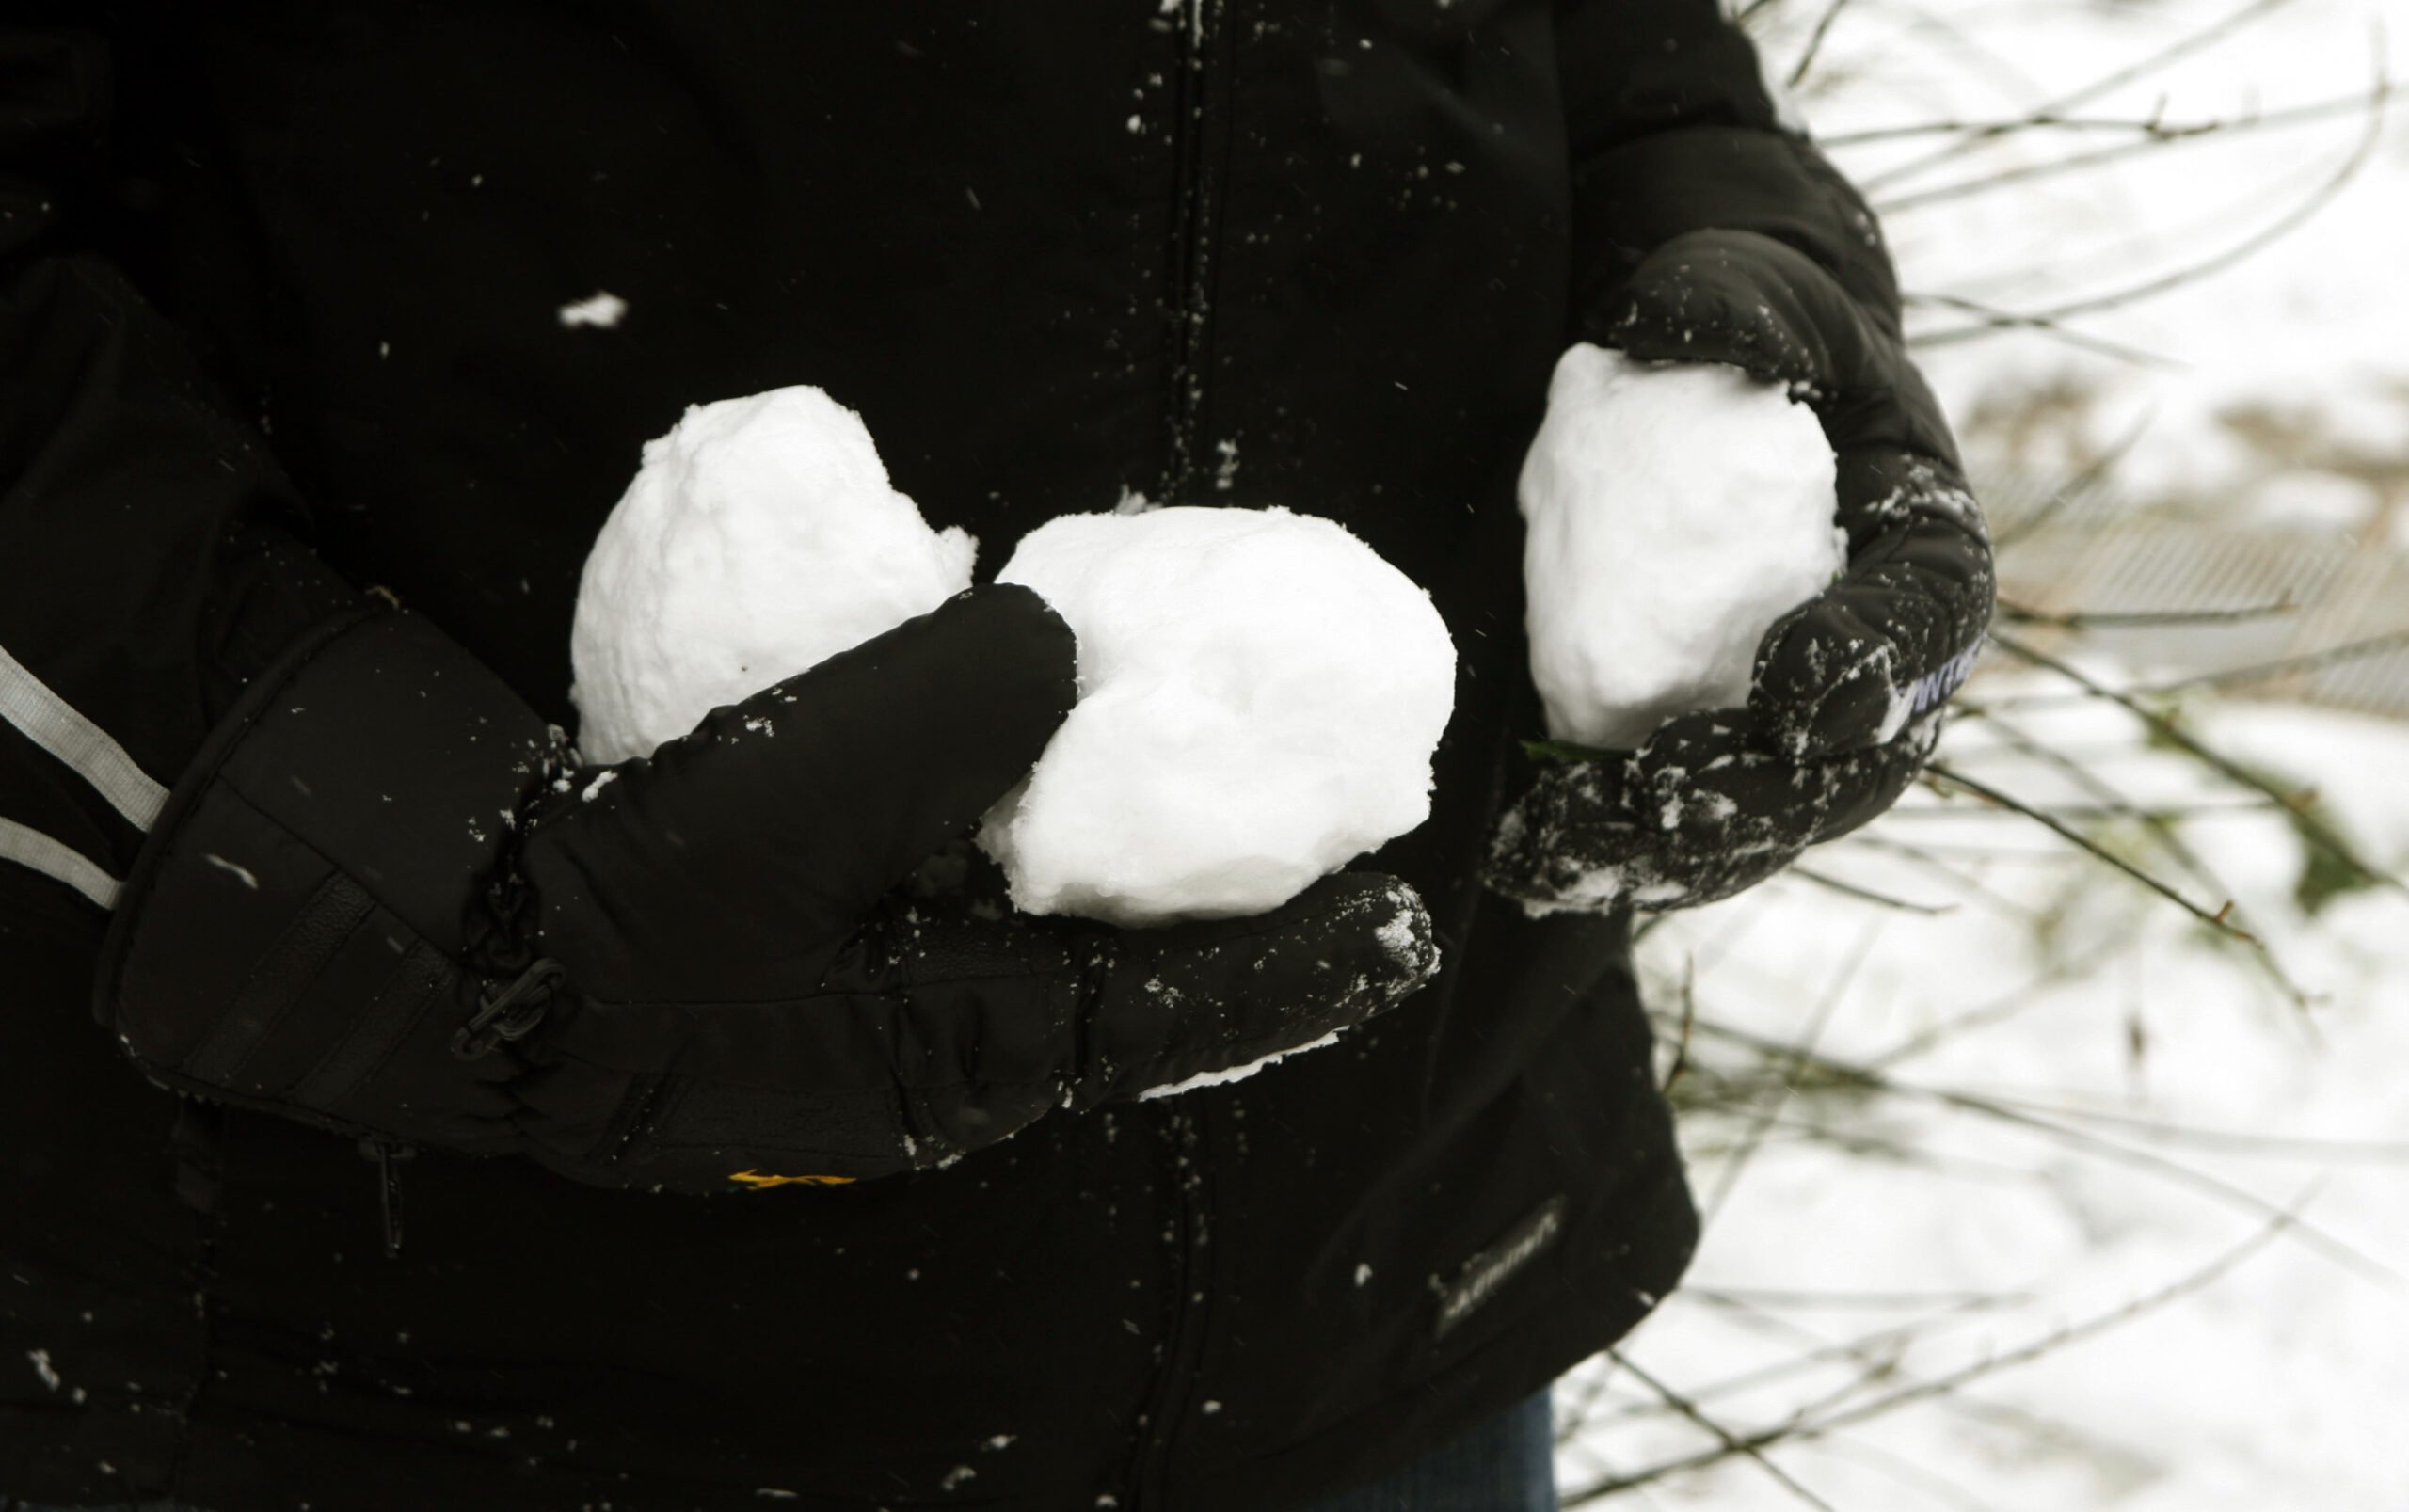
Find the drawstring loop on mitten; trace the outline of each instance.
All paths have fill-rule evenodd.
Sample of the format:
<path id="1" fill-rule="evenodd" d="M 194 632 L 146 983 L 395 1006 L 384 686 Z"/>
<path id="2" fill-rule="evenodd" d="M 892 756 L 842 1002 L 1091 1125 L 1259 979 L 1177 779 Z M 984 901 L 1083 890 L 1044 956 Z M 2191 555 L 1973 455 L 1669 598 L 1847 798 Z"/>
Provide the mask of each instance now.
<path id="1" fill-rule="evenodd" d="M 537 958 L 507 987 L 482 996 L 476 1013 L 455 1035 L 451 1042 L 452 1054 L 462 1060 L 475 1060 L 491 1052 L 503 1041 L 521 1041 L 543 1022 L 555 991 L 566 974 L 565 966 L 548 958 Z"/>

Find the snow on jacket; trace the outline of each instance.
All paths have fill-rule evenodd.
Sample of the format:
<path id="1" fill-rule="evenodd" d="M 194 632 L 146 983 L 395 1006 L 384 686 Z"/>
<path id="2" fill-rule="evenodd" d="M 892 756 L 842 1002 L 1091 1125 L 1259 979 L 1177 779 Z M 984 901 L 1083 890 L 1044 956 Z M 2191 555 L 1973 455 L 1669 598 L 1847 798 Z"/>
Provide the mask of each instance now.
<path id="1" fill-rule="evenodd" d="M 1524 918 L 1472 881 L 1514 739 L 1540 728 L 1524 668 L 1513 481 L 1557 353 L 1647 248 L 1699 225 L 1761 229 L 1810 253 L 1872 309 L 1896 307 L 1872 221 L 1808 146 L 1778 126 L 1750 50 L 1707 0 L 1188 0 L 1175 6 L 731 0 L 486 6 L 340 0 L 181 7 L 73 0 L 0 36 L 0 1494 L 67 1504 L 173 1495 L 214 1508 L 825 1507 L 1280 1508 L 1377 1475 L 1515 1400 L 1630 1329 L 1677 1279 L 1696 1236 L 1618 920 Z M 379 1171 L 350 1141 L 276 1117 L 178 1102 L 129 1069 L 88 1006 L 111 906 L 157 814 L 247 679 L 365 590 L 398 597 L 566 724 L 567 627 L 583 551 L 638 458 L 687 405 L 803 381 L 858 407 L 928 517 L 1003 547 L 1041 519 L 1120 501 L 1278 502 L 1341 520 L 1432 592 L 1465 659 L 1431 821 L 1378 858 L 1429 899 L 1449 959 L 1439 982 L 1338 1047 L 1188 1098 L 1055 1118 L 953 1169 L 833 1188 L 683 1198 L 574 1186 L 524 1161 L 423 1150 L 394 1168 L 410 1222 L 399 1257 L 381 1251 Z"/>

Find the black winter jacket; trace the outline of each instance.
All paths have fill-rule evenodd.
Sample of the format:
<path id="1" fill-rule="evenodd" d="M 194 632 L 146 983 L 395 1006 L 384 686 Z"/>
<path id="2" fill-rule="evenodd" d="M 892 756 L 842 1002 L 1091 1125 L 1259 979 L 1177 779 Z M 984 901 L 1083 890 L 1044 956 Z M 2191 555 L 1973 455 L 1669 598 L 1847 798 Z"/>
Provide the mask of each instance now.
<path id="1" fill-rule="evenodd" d="M 750 0 L 264 0 L 201 6 L 9 5 L 0 138 L 0 1494 L 70 1504 L 174 1495 L 222 1512 L 272 1508 L 1282 1508 L 1378 1475 L 1526 1394 L 1635 1325 L 1679 1276 L 1696 1235 L 1618 919 L 1529 919 L 1478 892 L 1472 863 L 1538 717 L 1525 677 L 1512 484 L 1555 357 L 1648 248 L 1701 225 L 1759 229 L 1804 250 L 1886 316 L 1896 304 L 1873 223 L 1809 146 L 1779 127 L 1749 48 L 1705 0 L 1187 0 L 1160 6 Z M 1340 519 L 1433 593 L 1464 658 L 1431 820 L 1377 858 L 1429 899 L 1448 957 L 1440 981 L 1337 1047 L 1229 1087 L 1040 1123 L 955 1168 L 831 1189 L 686 1198 L 574 1186 L 524 1161 L 420 1151 L 394 1171 L 411 1217 L 402 1254 L 381 1253 L 378 1171 L 350 1141 L 272 1117 L 180 1103 L 130 1071 L 87 1005 L 113 900 L 160 808 L 249 677 L 364 589 L 397 596 L 566 724 L 569 616 L 584 549 L 638 459 L 689 404 L 808 381 L 858 409 L 931 523 L 970 528 L 994 562 L 1033 523 L 1118 501 L 1281 503 Z M 615 326 L 561 318 L 600 291 L 626 302 Z"/>

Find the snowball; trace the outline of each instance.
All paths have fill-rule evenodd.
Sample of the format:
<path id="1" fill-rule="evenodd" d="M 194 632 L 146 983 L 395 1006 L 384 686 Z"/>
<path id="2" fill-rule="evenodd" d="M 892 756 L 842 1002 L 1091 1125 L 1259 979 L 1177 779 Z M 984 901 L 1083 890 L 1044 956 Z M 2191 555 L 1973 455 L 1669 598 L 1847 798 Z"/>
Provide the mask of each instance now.
<path id="1" fill-rule="evenodd" d="M 1683 712 L 1746 704 L 1757 645 L 1775 620 L 1824 588 L 1845 565 L 1846 534 L 1836 528 L 1835 457 L 1812 412 L 1789 401 L 1783 389 L 1723 365 L 1640 363 L 1586 342 L 1567 350 L 1555 370 L 1545 418 L 1520 476 L 1520 502 L 1527 524 L 1524 567 L 1532 671 L 1554 738 L 1606 748 L 1635 748 L 1664 720 Z"/>
<path id="2" fill-rule="evenodd" d="M 990 811 L 979 841 L 1005 870 L 1015 903 L 1030 913 L 1071 913 L 1124 925 L 1255 914 L 1277 906 L 1351 858 L 1417 826 L 1428 815 L 1431 756 L 1452 709 L 1455 653 L 1444 624 L 1426 594 L 1337 523 L 1282 511 L 1174 506 L 1142 513 L 1065 516 L 1030 532 L 997 579 L 1034 588 L 1077 633 L 1080 698 L 1026 782 Z"/>
<path id="3" fill-rule="evenodd" d="M 703 716 L 924 613 L 968 586 L 977 543 L 960 528 L 933 533 L 911 500 L 894 489 L 861 418 L 814 387 L 793 387 L 690 408 L 668 435 L 646 444 L 639 472 L 603 527 L 586 561 L 572 631 L 572 659 L 583 755 L 606 763 L 643 754 L 692 729 Z"/>

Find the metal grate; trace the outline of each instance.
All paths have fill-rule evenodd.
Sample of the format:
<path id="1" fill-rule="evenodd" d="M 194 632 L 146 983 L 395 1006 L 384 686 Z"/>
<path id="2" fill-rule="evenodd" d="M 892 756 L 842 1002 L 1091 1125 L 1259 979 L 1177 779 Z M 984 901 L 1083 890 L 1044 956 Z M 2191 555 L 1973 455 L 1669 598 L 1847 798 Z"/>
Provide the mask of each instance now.
<path id="1" fill-rule="evenodd" d="M 2050 615 L 2237 614 L 2232 621 L 2090 629 L 2086 636 L 2167 676 L 2212 677 L 2238 694 L 2294 700 L 2409 720 L 2409 555 L 2383 541 L 2332 531 L 2233 523 L 2137 508 L 2098 487 L 2062 500 L 2033 480 L 2004 473 L 1978 481 L 1999 543 L 2002 595 L 2016 604 Z M 2284 613 L 2247 613 L 2289 605 Z"/>

